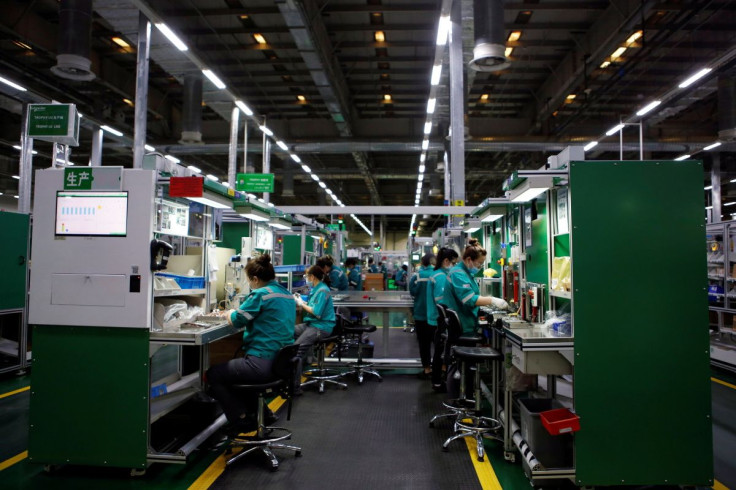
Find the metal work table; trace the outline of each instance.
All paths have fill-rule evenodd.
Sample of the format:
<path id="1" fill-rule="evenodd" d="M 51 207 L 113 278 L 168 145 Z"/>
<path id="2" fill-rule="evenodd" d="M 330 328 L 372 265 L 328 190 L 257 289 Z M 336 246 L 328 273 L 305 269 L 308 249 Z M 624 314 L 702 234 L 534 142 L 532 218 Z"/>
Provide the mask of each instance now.
<path id="1" fill-rule="evenodd" d="M 229 325 L 225 319 L 220 323 L 213 323 L 211 326 L 198 328 L 179 328 L 175 330 L 150 331 L 150 343 L 174 345 L 205 345 L 223 338 L 243 331 L 243 329 Z"/>
<path id="2" fill-rule="evenodd" d="M 382 332 L 383 346 L 383 356 L 389 357 L 389 313 L 392 311 L 406 311 L 413 306 L 413 300 L 408 292 L 404 291 L 351 291 L 347 292 L 341 291 L 339 292 L 332 292 L 333 302 L 336 307 L 343 307 L 354 308 L 362 311 L 379 310 L 383 312 L 383 328 Z"/>

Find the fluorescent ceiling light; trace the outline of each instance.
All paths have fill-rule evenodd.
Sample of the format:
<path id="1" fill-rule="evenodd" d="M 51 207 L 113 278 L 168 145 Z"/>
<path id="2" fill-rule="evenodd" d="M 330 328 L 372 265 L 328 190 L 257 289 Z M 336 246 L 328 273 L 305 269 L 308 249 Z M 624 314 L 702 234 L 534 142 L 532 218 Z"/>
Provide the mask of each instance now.
<path id="1" fill-rule="evenodd" d="M 309 174 L 311 174 L 311 170 L 310 167 L 304 164 L 302 164 L 301 168 L 302 166 L 303 171 Z"/>
<path id="2" fill-rule="evenodd" d="M 682 161 L 687 159 L 691 157 L 691 155 L 689 154 L 684 154 L 686 155 L 682 155 L 674 159 L 676 161 Z"/>
<path id="3" fill-rule="evenodd" d="M 19 199 L 19 196 L 17 195 L 12 196 L 16 199 Z"/>
<path id="4" fill-rule="evenodd" d="M 419 166 L 419 173 L 424 173 L 426 168 L 424 164 L 423 164 Z"/>
<path id="5" fill-rule="evenodd" d="M 208 69 L 203 69 L 202 72 L 218 89 L 225 89 L 226 87 L 225 83 L 220 79 L 219 78 L 215 73 Z"/>
<path id="6" fill-rule="evenodd" d="M 174 163 L 180 163 L 180 160 L 177 158 L 171 155 L 165 155 L 164 158 Z"/>
<path id="7" fill-rule="evenodd" d="M 495 207 L 490 207 L 482 212 L 479 216 L 482 222 L 486 223 L 495 221 L 503 217 L 505 213 L 505 208 L 500 206 L 493 206 Z"/>
<path id="8" fill-rule="evenodd" d="M 262 34 L 258 33 L 254 33 L 256 34 L 253 34 L 253 38 L 255 39 L 257 43 L 262 44 L 267 44 L 267 42 L 265 38 Z"/>
<path id="9" fill-rule="evenodd" d="M 639 30 L 635 32 L 626 40 L 625 44 L 629 45 L 633 43 L 643 36 L 643 30 Z"/>
<path id="10" fill-rule="evenodd" d="M 314 174 L 310 174 L 311 178 L 315 181 L 319 182 L 319 178 L 316 174 L 312 173 Z"/>
<path id="11" fill-rule="evenodd" d="M 230 186 L 229 182 L 223 181 L 222 184 L 224 187 L 229 188 Z"/>
<path id="12" fill-rule="evenodd" d="M 714 187 L 711 185 L 709 186 L 704 187 L 704 190 L 710 190 Z"/>
<path id="13" fill-rule="evenodd" d="M 624 126 L 624 124 L 622 123 L 620 123 L 608 130 L 606 133 L 607 136 L 613 135 L 615 133 L 621 130 Z"/>
<path id="14" fill-rule="evenodd" d="M 295 154 L 291 154 L 290 156 L 293 161 L 297 163 L 301 163 L 301 160 L 299 156 Z"/>
<path id="15" fill-rule="evenodd" d="M 282 150 L 287 151 L 288 151 L 288 147 L 283 141 L 277 140 L 276 142 L 277 144 Z"/>
<path id="16" fill-rule="evenodd" d="M 189 165 L 187 168 L 193 172 L 198 174 L 201 173 L 201 169 L 193 165 Z"/>
<path id="17" fill-rule="evenodd" d="M 319 186 L 324 189 L 326 189 L 327 186 L 326 185 L 324 182 L 319 182 Z"/>
<path id="18" fill-rule="evenodd" d="M 269 213 L 251 205 L 239 206 L 236 205 L 234 209 L 236 213 L 243 217 L 256 221 L 263 222 L 270 220 L 270 215 Z"/>
<path id="19" fill-rule="evenodd" d="M 12 175 L 12 178 L 18 180 L 20 180 L 20 176 L 16 175 Z"/>
<path id="20" fill-rule="evenodd" d="M 111 42 L 112 41 L 119 46 L 123 48 L 129 48 L 130 46 L 125 40 L 120 37 L 116 36 L 111 38 Z"/>
<path id="21" fill-rule="evenodd" d="M 435 110 L 436 104 L 436 98 L 431 98 L 428 100 L 427 109 L 427 114 L 433 114 Z"/>
<path id="22" fill-rule="evenodd" d="M 508 59 L 511 55 L 514 49 L 514 47 L 506 47 L 505 49 L 504 56 Z"/>
<path id="23" fill-rule="evenodd" d="M 429 145 L 429 141 L 428 139 L 424 139 L 422 142 L 422 150 L 427 150 Z"/>
<path id="24" fill-rule="evenodd" d="M 420 182 L 422 182 L 424 178 L 423 174 L 421 172 L 418 176 L 419 183 Z"/>
<path id="25" fill-rule="evenodd" d="M 240 100 L 236 100 L 235 103 L 236 106 L 241 109 L 241 111 L 245 113 L 248 116 L 252 116 L 253 112 L 244 102 Z"/>
<path id="26" fill-rule="evenodd" d="M 645 106 L 635 113 L 639 116 L 642 116 L 646 114 L 661 104 L 661 100 L 656 100 Z"/>
<path id="27" fill-rule="evenodd" d="M 510 42 L 515 42 L 519 40 L 522 34 L 522 32 L 520 31 L 512 31 L 509 35 L 507 40 Z"/>
<path id="28" fill-rule="evenodd" d="M 513 189 L 509 190 L 509 197 L 512 202 L 528 202 L 551 188 L 553 184 L 552 177 L 543 176 L 545 177 L 528 177 L 523 182 Z"/>
<path id="29" fill-rule="evenodd" d="M 232 202 L 228 199 L 218 194 L 204 191 L 202 197 L 187 197 L 188 200 L 206 205 L 216 209 L 232 209 Z"/>
<path id="30" fill-rule="evenodd" d="M 600 68 L 604 69 L 611 65 L 610 61 L 604 61 L 600 66 Z"/>
<path id="31" fill-rule="evenodd" d="M 283 218 L 278 217 L 274 217 L 269 220 L 268 226 L 278 229 L 287 230 L 291 230 L 291 223 L 287 220 Z"/>
<path id="32" fill-rule="evenodd" d="M 18 145 L 13 145 L 13 148 L 17 150 L 22 151 L 22 147 Z M 35 155 L 38 153 L 36 150 L 32 150 L 32 154 Z"/>
<path id="33" fill-rule="evenodd" d="M 441 16 L 439 20 L 438 31 L 436 42 L 436 45 L 440 46 L 444 46 L 446 44 L 449 32 L 450 24 L 450 17 L 446 15 L 447 16 Z"/>
<path id="34" fill-rule="evenodd" d="M 432 126 L 432 122 L 426 122 L 424 126 L 424 134 L 430 134 L 431 132 Z"/>
<path id="35" fill-rule="evenodd" d="M 440 79 L 442 70 L 442 65 L 434 65 L 433 68 L 431 76 L 431 85 L 435 86 L 439 84 Z"/>
<path id="36" fill-rule="evenodd" d="M 215 182 L 219 182 L 219 178 L 211 174 L 207 174 L 206 177 L 206 178 Z"/>
<path id="37" fill-rule="evenodd" d="M 586 145 L 583 147 L 584 151 L 587 151 L 598 145 L 598 141 L 594 141 L 590 142 Z"/>
<path id="38" fill-rule="evenodd" d="M 276 206 L 271 202 L 268 202 L 267 205 L 268 206 L 273 208 L 274 207 Z"/>
<path id="39" fill-rule="evenodd" d="M 340 207 L 346 207 L 346 205 L 341 202 L 339 204 Z"/>
<path id="40" fill-rule="evenodd" d="M 185 43 L 180 40 L 166 24 L 162 23 L 156 23 L 155 25 L 175 47 L 181 51 L 187 51 L 188 49 Z"/>
<path id="41" fill-rule="evenodd" d="M 422 152 L 424 153 L 421 153 L 420 158 L 420 163 L 421 163 L 425 162 L 426 158 L 426 153 Z"/>
<path id="42" fill-rule="evenodd" d="M 122 132 L 118 130 L 106 125 L 103 125 L 99 127 L 101 128 L 101 129 L 112 134 L 120 137 L 124 135 L 123 134 Z"/>
<path id="43" fill-rule="evenodd" d="M 706 206 L 705 209 L 708 210 L 713 208 L 713 206 Z"/>
<path id="44" fill-rule="evenodd" d="M 703 148 L 703 150 L 708 151 L 715 148 L 719 146 L 721 146 L 722 143 L 720 142 L 716 142 L 712 144 Z"/>
<path id="45" fill-rule="evenodd" d="M 727 202 L 729 203 L 724 203 L 724 206 L 731 206 L 736 204 L 736 202 Z"/>
<path id="46" fill-rule="evenodd" d="M 273 136 L 273 132 L 266 126 L 265 125 L 261 125 L 260 124 L 259 129 L 268 136 Z"/>
<path id="47" fill-rule="evenodd" d="M 732 183 L 736 183 L 736 179 L 733 179 L 728 182 Z"/>
<path id="48" fill-rule="evenodd" d="M 28 90 L 22 86 L 3 77 L 0 77 L 0 82 L 1 82 L 11 87 L 24 92 Z"/>
<path id="49" fill-rule="evenodd" d="M 704 68 L 693 75 L 678 85 L 679 88 L 685 88 L 689 86 L 712 71 L 712 68 Z"/>
<path id="50" fill-rule="evenodd" d="M 619 47 L 610 55 L 611 60 L 615 60 L 621 56 L 626 50 L 628 48 L 624 47 Z"/>
<path id="51" fill-rule="evenodd" d="M 472 233 L 478 231 L 482 227 L 481 220 L 477 218 L 466 218 L 465 223 L 462 229 L 467 233 Z"/>
<path id="52" fill-rule="evenodd" d="M 152 152 L 156 151 L 155 147 L 147 144 L 143 146 L 146 151 Z"/>

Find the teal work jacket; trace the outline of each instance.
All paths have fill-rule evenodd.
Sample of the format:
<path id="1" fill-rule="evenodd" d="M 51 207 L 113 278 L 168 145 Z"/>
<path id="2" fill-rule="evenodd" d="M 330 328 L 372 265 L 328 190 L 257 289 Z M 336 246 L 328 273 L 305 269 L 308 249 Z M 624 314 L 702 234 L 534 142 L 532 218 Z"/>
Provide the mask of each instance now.
<path id="1" fill-rule="evenodd" d="M 475 335 L 479 307 L 475 306 L 478 299 L 480 297 L 478 285 L 474 280 L 464 262 L 460 262 L 450 269 L 450 270 L 441 303 L 446 305 L 449 308 L 457 312 L 463 329 L 463 335 Z"/>
<path id="2" fill-rule="evenodd" d="M 434 270 L 430 276 L 427 288 L 427 323 L 433 326 L 437 326 L 438 313 L 436 305 L 442 302 L 445 288 L 447 281 L 449 269 L 439 268 L 441 269 Z"/>
<path id="3" fill-rule="evenodd" d="M 362 276 L 359 270 L 355 267 L 349 271 L 348 276 L 348 280 L 349 286 L 358 291 L 362 290 Z"/>
<path id="4" fill-rule="evenodd" d="M 426 291 L 429 278 L 433 270 L 431 266 L 421 266 L 418 272 L 413 275 L 409 284 L 409 291 L 414 300 L 413 314 L 415 320 L 423 321 L 427 321 L 427 300 Z"/>
<path id="5" fill-rule="evenodd" d="M 323 282 L 319 282 L 317 286 L 312 289 L 309 295 L 307 305 L 313 308 L 313 313 L 305 313 L 303 320 L 308 325 L 324 331 L 330 334 L 335 326 L 336 319 L 334 307 L 329 287 Z"/>
<path id="6" fill-rule="evenodd" d="M 336 265 L 333 265 L 329 273 L 330 283 L 330 288 L 332 288 L 341 291 L 348 291 L 348 279 L 342 268 Z"/>
<path id="7" fill-rule="evenodd" d="M 229 320 L 232 325 L 238 328 L 246 327 L 243 337 L 243 347 L 245 354 L 266 359 L 273 359 L 278 351 L 284 346 L 292 344 L 294 340 L 294 329 L 296 314 L 296 303 L 294 297 L 276 281 L 271 281 L 264 286 L 251 291 L 239 308 L 231 313 Z"/>

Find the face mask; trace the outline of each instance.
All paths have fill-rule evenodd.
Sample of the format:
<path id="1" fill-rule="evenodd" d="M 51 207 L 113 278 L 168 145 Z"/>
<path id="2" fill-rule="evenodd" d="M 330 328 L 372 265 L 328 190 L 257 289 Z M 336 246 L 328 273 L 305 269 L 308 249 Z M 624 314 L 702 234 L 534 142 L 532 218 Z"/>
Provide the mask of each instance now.
<path id="1" fill-rule="evenodd" d="M 470 274 L 474 276 L 475 275 L 479 272 L 479 269 L 476 267 L 474 266 L 470 268 L 469 269 Z"/>

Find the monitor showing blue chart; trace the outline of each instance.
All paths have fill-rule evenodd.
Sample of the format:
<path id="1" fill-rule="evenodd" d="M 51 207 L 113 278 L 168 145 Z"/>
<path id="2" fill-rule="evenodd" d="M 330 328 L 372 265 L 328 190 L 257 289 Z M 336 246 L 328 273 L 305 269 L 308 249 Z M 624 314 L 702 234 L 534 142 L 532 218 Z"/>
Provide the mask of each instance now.
<path id="1" fill-rule="evenodd" d="M 127 236 L 127 215 L 128 193 L 119 191 L 113 192 L 83 192 L 79 191 L 73 192 L 57 191 L 55 235 L 78 236 Z"/>

